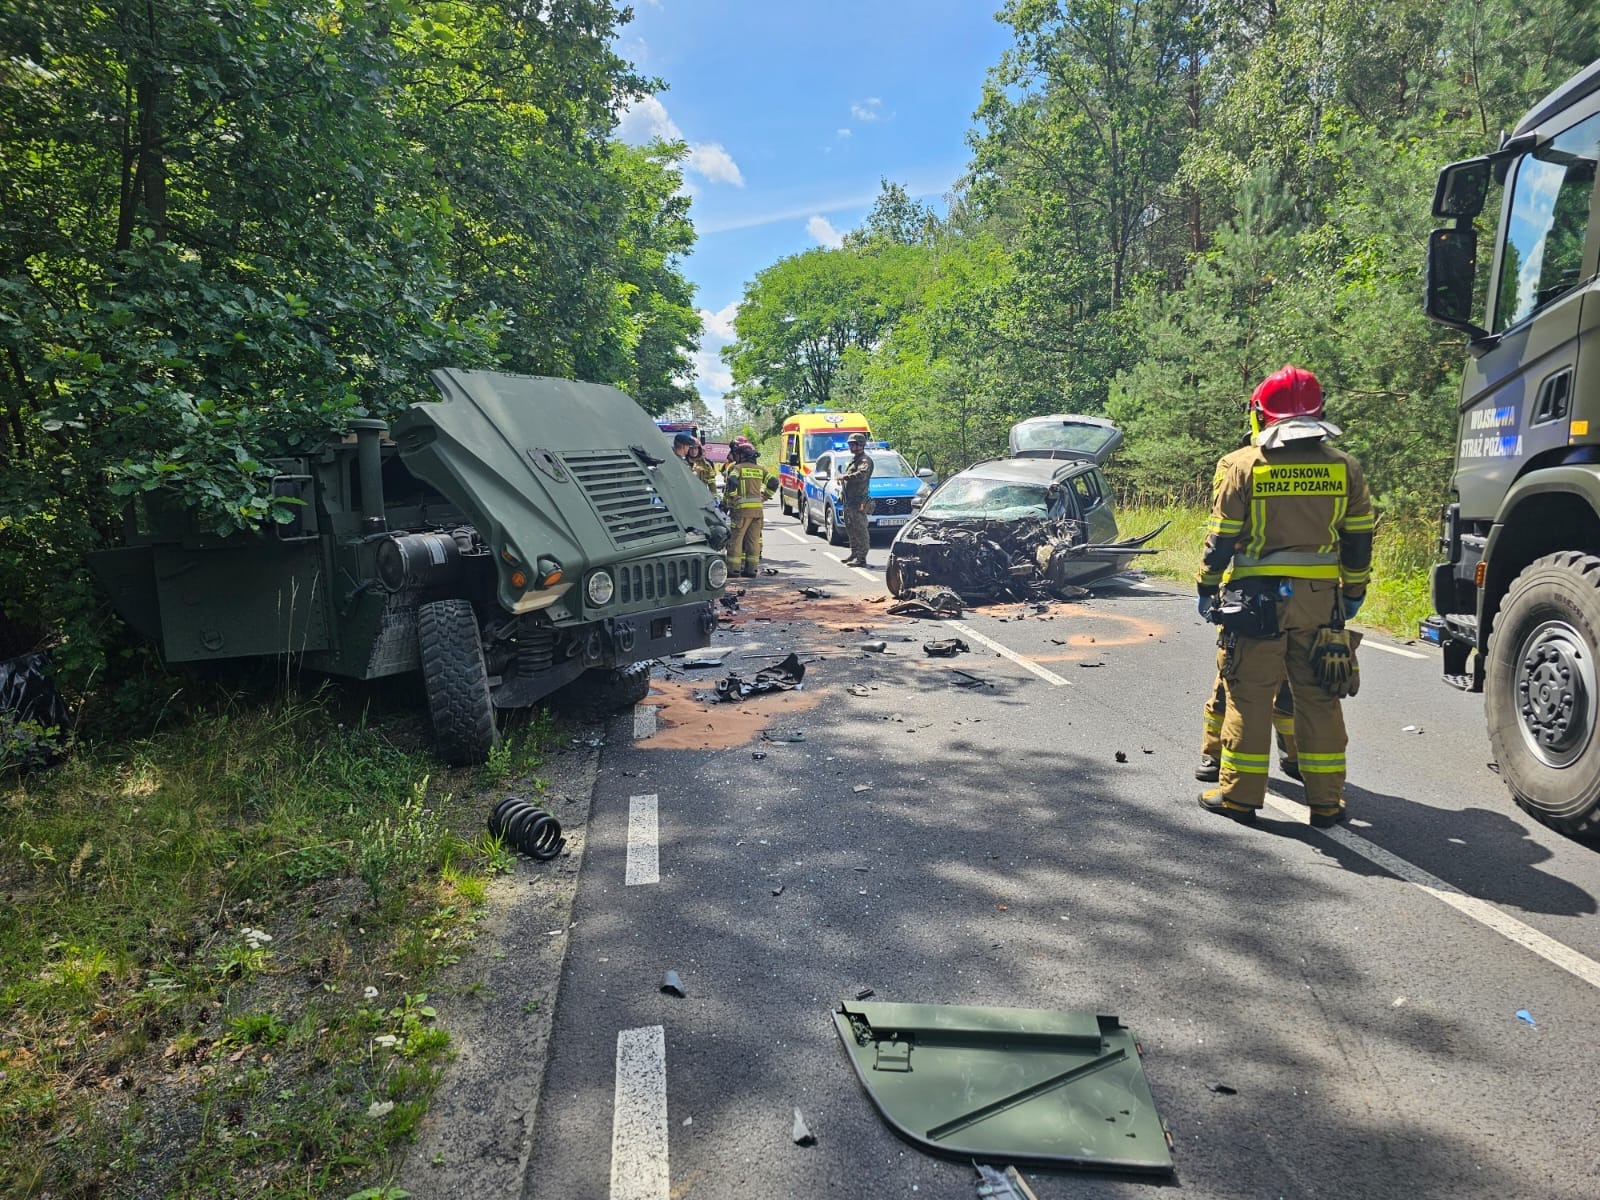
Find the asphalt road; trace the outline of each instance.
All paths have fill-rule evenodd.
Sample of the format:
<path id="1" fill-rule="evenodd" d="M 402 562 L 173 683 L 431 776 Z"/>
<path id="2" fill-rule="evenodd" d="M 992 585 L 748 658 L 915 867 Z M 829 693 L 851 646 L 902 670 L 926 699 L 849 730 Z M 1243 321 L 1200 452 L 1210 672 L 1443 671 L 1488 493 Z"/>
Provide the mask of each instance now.
<path id="1" fill-rule="evenodd" d="M 650 708 L 616 726 L 602 756 L 525 1194 L 526 1198 L 973 1197 L 972 1168 L 930 1157 L 898 1140 L 878 1118 L 838 1046 L 829 1011 L 870 987 L 874 1000 L 1092 1010 L 1116 1014 L 1139 1034 L 1154 1098 L 1175 1139 L 1176 1186 L 1197 1197 L 1600 1197 L 1596 1107 L 1600 852 L 1562 839 L 1515 810 L 1490 766 L 1480 699 L 1445 687 L 1432 651 L 1373 637 L 1362 652 L 1363 693 L 1349 703 L 1351 823 L 1328 833 L 1307 826 L 1294 781 L 1273 775 L 1274 804 L 1253 829 L 1201 812 L 1192 772 L 1215 651 L 1184 590 L 1129 582 L 1041 615 L 991 607 L 952 624 L 884 617 L 882 575 L 843 568 L 834 550 L 769 509 L 765 553 L 781 574 L 751 582 L 741 610 L 713 643 L 727 667 L 667 674 Z M 793 648 L 812 658 L 803 691 L 723 707 L 694 704 L 694 689 Z M 1131 1196 L 1160 1185 L 1097 1173 L 1026 1170 L 1038 1198 Z M 952 661 L 926 659 L 921 641 L 962 635 L 974 650 Z M 789 1137 L 797 1106 L 818 1143 L 800 1148 Z M 658 991 L 665 970 L 682 976 L 686 997 Z M 982 678 L 983 687 L 953 687 L 952 667 Z M 801 600 L 803 585 L 823 586 L 831 600 Z M 873 638 L 888 642 L 882 655 L 854 649 Z"/>

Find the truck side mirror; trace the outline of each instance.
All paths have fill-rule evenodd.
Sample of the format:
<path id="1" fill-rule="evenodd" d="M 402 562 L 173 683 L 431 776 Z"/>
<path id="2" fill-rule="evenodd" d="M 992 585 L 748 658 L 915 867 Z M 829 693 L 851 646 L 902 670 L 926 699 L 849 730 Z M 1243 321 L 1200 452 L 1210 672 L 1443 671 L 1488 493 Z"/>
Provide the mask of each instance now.
<path id="1" fill-rule="evenodd" d="M 1427 316 L 1442 324 L 1465 331 L 1474 340 L 1488 337 L 1488 332 L 1471 321 L 1476 262 L 1476 234 L 1471 228 L 1435 229 L 1429 237 L 1423 310 Z"/>
<path id="2" fill-rule="evenodd" d="M 1433 203 L 1433 215 L 1440 218 L 1462 218 L 1470 220 L 1481 213 L 1487 195 L 1491 166 L 1487 156 L 1448 165 L 1442 169 L 1437 180 Z"/>

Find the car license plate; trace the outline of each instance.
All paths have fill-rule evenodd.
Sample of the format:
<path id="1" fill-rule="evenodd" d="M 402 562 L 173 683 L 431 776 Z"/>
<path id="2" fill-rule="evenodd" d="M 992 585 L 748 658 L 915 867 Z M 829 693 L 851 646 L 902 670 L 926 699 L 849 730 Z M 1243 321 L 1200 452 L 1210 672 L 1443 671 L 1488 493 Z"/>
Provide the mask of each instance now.
<path id="1" fill-rule="evenodd" d="M 886 516 L 873 519 L 873 523 L 880 526 L 897 526 L 905 524 L 911 519 L 909 516 Z"/>

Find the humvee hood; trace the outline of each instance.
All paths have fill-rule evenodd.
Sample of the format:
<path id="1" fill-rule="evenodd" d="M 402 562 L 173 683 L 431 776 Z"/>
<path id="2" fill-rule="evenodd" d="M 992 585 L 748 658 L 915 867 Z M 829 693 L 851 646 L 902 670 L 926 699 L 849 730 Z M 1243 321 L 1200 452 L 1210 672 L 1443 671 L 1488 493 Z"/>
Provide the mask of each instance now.
<path id="1" fill-rule="evenodd" d="M 561 379 L 442 368 L 431 373 L 442 400 L 414 404 L 395 422 L 393 435 L 407 468 L 462 507 L 497 554 L 507 551 L 529 565 L 542 555 L 555 558 L 571 578 L 583 568 L 682 546 L 722 520 L 706 506 L 706 488 L 662 446 L 657 426 L 638 404 L 616 388 Z"/>

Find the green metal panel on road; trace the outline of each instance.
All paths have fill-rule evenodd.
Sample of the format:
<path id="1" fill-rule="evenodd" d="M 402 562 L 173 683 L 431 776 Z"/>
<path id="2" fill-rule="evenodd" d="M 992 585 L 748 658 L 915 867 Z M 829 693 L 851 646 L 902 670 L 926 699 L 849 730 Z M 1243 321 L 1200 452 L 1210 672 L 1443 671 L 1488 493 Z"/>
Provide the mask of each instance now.
<path id="1" fill-rule="evenodd" d="M 882 1003 L 844 1004 L 833 1015 L 835 1027 L 862 1084 L 886 1121 L 898 1134 L 919 1147 L 942 1156 L 993 1162 L 1030 1162 L 1170 1174 L 1173 1168 L 1167 1131 L 1155 1108 L 1134 1036 L 1115 1016 L 1049 1010 Z"/>

